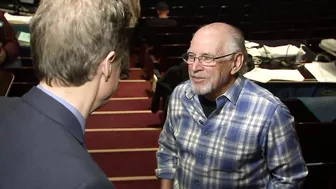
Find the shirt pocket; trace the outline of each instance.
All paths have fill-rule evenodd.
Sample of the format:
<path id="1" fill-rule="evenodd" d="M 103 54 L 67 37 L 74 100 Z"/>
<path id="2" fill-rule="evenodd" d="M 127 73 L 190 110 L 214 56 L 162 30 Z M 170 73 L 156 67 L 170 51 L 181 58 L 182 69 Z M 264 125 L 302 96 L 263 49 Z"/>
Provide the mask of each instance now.
<path id="1" fill-rule="evenodd" d="M 217 142 L 210 146 L 209 152 L 212 151 L 213 153 L 208 154 L 213 154 L 210 160 L 213 159 L 213 162 L 209 165 L 213 165 L 212 169 L 218 169 L 224 172 L 239 172 L 243 171 L 245 166 L 256 161 L 260 160 L 261 156 L 261 152 L 259 142 L 259 136 L 260 132 L 252 130 L 248 130 L 241 125 L 231 125 L 231 126 L 221 130 L 220 132 L 222 137 L 218 137 Z"/>

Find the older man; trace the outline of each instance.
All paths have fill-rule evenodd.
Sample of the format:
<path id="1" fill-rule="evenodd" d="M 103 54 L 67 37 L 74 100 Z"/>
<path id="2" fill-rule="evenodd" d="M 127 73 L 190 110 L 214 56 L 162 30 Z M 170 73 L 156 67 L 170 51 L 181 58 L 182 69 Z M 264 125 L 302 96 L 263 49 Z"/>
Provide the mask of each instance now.
<path id="1" fill-rule="evenodd" d="M 32 54 L 37 74 L 40 80 L 39 86 L 33 88 L 21 98 L 0 98 L 0 189 L 113 189 L 113 185 L 91 158 L 84 145 L 85 120 L 89 114 L 108 100 L 116 89 L 119 81 L 121 57 L 127 47 L 125 33 L 128 20 L 124 5 L 120 0 L 78 0 L 74 1 L 64 0 L 42 0 L 30 24 Z"/>
<path id="2" fill-rule="evenodd" d="M 301 182 L 307 174 L 307 169 L 301 154 L 300 148 L 293 125 L 294 121 L 288 110 L 279 99 L 275 97 L 268 91 L 241 76 L 246 54 L 243 34 L 236 28 L 223 23 L 214 23 L 203 27 L 196 32 L 191 42 L 189 50 L 182 57 L 188 65 L 190 79 L 177 87 L 171 96 L 166 121 L 159 139 L 159 149 L 157 153 L 158 167 L 156 171 L 157 177 L 162 179 L 162 188 L 189 189 L 205 188 L 210 189 L 265 188 L 269 189 L 280 188 L 298 188 Z"/>

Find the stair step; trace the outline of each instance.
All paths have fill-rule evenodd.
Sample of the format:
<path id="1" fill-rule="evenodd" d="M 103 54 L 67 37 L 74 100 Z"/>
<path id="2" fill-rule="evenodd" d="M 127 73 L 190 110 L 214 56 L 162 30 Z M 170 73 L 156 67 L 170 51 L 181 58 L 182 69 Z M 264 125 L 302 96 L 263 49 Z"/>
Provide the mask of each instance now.
<path id="1" fill-rule="evenodd" d="M 147 97 L 136 97 L 132 98 L 122 98 L 120 99 L 116 98 L 112 98 L 108 103 L 97 110 L 95 111 L 118 111 L 137 110 L 149 110 L 151 105 L 151 99 Z"/>
<path id="2" fill-rule="evenodd" d="M 135 112 L 133 113 L 129 113 L 125 114 L 121 112 L 116 112 L 116 114 L 93 114 L 88 117 L 87 122 L 87 127 L 88 129 L 99 128 L 142 128 L 157 127 L 161 126 L 161 122 L 160 120 L 162 117 L 162 112 L 159 112 L 154 114 L 149 111 L 148 111 L 144 113 Z"/>
<path id="3" fill-rule="evenodd" d="M 160 126 L 160 119 L 161 113 L 154 114 L 150 112 L 151 99 L 150 99 L 152 87 L 149 81 L 140 80 L 141 69 L 131 69 L 129 80 L 121 80 L 115 93 L 107 104 L 99 109 L 88 117 L 86 133 L 86 145 L 92 157 L 102 169 L 118 189 L 131 189 L 135 188 L 148 189 L 153 189 L 160 188 L 160 180 L 155 178 L 156 160 L 157 143 L 160 132 L 160 129 L 152 127 Z M 147 111 L 138 111 L 140 110 L 149 110 Z"/>
<path id="4" fill-rule="evenodd" d="M 150 176 L 155 175 L 155 170 L 157 166 L 156 161 L 156 155 L 157 147 L 152 149 L 132 149 L 128 149 L 117 151 L 107 150 L 105 153 L 104 150 L 89 150 L 90 153 L 95 162 L 98 164 L 108 177 L 127 177 L 143 175 L 144 176 Z"/>
<path id="5" fill-rule="evenodd" d="M 128 129 L 114 131 L 114 130 L 110 131 L 86 132 L 85 136 L 86 144 L 87 149 L 108 149 L 141 148 L 158 148 L 158 138 L 161 131 L 160 129 L 154 129 L 156 128 L 148 130 L 133 131 L 126 130 Z"/>
<path id="6" fill-rule="evenodd" d="M 150 82 L 144 81 L 140 81 L 142 80 L 136 81 L 137 80 L 131 81 L 125 80 L 119 82 L 118 87 L 116 91 L 113 95 L 112 97 L 114 98 L 123 97 L 123 98 L 128 97 L 146 97 L 150 96 L 150 91 L 152 91 Z"/>
<path id="7" fill-rule="evenodd" d="M 141 79 L 141 74 L 144 72 L 140 69 L 134 68 L 131 68 L 129 74 L 129 78 L 127 79 L 132 80 L 137 80 Z"/>

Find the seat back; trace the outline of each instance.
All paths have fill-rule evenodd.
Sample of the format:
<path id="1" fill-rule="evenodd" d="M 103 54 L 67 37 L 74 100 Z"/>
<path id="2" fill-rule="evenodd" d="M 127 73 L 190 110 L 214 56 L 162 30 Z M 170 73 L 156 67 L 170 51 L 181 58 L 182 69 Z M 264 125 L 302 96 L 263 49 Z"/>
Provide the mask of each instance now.
<path id="1" fill-rule="evenodd" d="M 14 80 L 14 75 L 6 71 L 2 70 L 0 70 L 0 96 L 7 96 Z"/>
<path id="2" fill-rule="evenodd" d="M 335 136 L 336 130 L 336 123 L 331 122 L 331 123 L 312 122 L 308 123 L 297 123 L 295 127 L 301 147 L 303 156 L 307 164 L 308 163 L 329 163 L 336 162 L 336 156 L 334 151 L 336 144 L 336 140 Z"/>

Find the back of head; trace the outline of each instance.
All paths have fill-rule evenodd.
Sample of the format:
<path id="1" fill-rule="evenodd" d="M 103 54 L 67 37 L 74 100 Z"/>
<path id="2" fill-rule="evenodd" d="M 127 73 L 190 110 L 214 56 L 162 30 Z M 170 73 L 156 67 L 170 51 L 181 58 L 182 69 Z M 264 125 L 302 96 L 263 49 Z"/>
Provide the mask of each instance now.
<path id="1" fill-rule="evenodd" d="M 162 1 L 160 1 L 159 3 L 158 1 L 157 7 L 157 11 L 160 18 L 166 18 L 168 16 L 169 12 L 169 7 L 167 3 Z"/>
<path id="2" fill-rule="evenodd" d="M 118 60 L 127 51 L 126 34 L 125 30 L 129 19 L 128 8 L 119 0 L 42 0 L 30 23 L 32 54 L 36 71 L 40 80 L 45 80 L 48 85 L 55 81 L 62 86 L 80 86 L 88 82 L 97 71 L 99 63 L 106 57 L 109 52 L 115 51 Z"/>
<path id="3" fill-rule="evenodd" d="M 165 11 L 169 10 L 169 7 L 167 3 L 162 1 L 161 1 L 157 3 L 157 10 L 160 11 Z"/>

